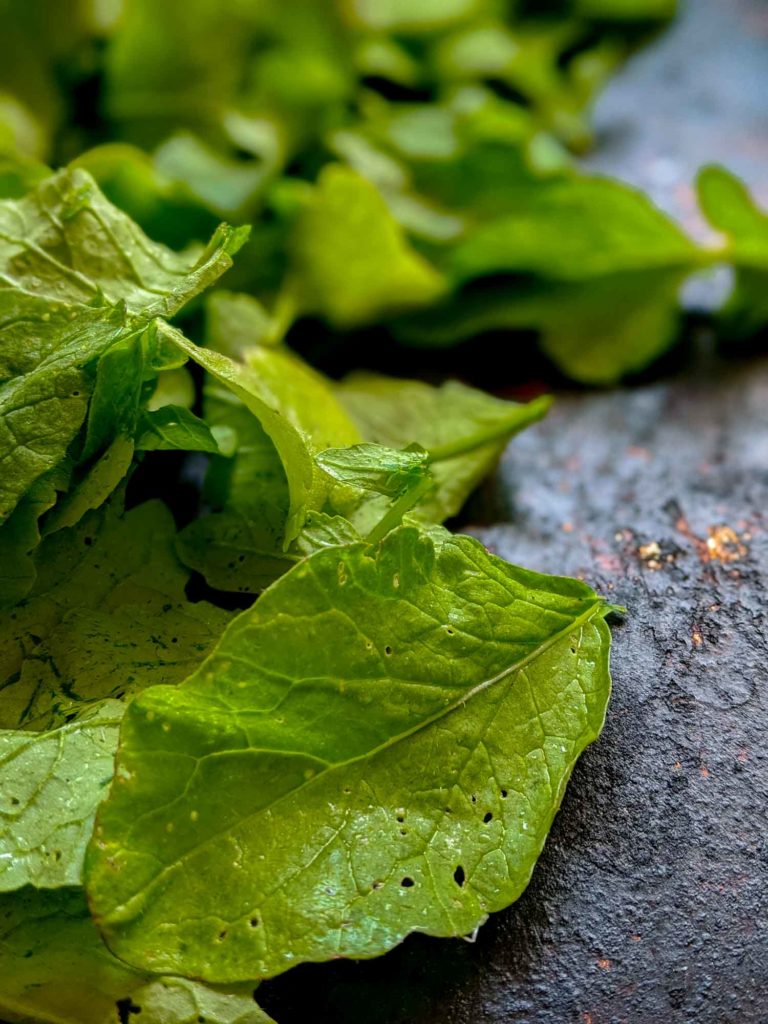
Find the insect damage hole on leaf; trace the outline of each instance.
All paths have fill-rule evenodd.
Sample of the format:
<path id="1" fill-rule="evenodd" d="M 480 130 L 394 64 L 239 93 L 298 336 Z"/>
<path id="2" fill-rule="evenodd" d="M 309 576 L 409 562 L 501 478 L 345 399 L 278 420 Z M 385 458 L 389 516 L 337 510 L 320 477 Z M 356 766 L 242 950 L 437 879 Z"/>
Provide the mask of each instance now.
<path id="1" fill-rule="evenodd" d="M 130 997 L 128 997 L 116 1001 L 116 1006 L 118 1017 L 120 1024 L 130 1024 L 130 1019 L 131 1015 L 137 1015 L 141 1013 L 141 1006 L 136 1005 Z"/>
<path id="2" fill-rule="evenodd" d="M 410 877 L 406 876 L 401 880 L 400 884 L 402 888 L 409 888 L 415 886 L 415 881 Z"/>
<path id="3" fill-rule="evenodd" d="M 453 876 L 454 880 L 459 887 L 463 887 L 466 879 L 465 871 L 462 865 L 458 865 L 454 872 Z"/>

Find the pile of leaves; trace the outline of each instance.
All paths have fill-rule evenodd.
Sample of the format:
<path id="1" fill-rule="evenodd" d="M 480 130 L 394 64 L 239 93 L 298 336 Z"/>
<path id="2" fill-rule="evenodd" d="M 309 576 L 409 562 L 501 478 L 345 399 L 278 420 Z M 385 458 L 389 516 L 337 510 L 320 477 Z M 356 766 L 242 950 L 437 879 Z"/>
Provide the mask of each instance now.
<path id="1" fill-rule="evenodd" d="M 524 891 L 579 754 L 600 732 L 609 695 L 607 604 L 584 583 L 514 568 L 441 524 L 457 514 L 516 433 L 545 415 L 550 399 L 507 402 L 452 380 L 439 384 L 356 371 L 334 380 L 302 360 L 293 342 L 312 330 L 349 344 L 373 325 L 404 345 L 449 345 L 493 328 L 536 328 L 545 353 L 576 380 L 607 383 L 646 365 L 675 340 L 683 279 L 718 261 L 736 266 L 736 284 L 722 316 L 723 331 L 742 337 L 767 321 L 768 219 L 727 171 L 711 167 L 700 175 L 701 205 L 722 239 L 704 250 L 637 193 L 614 181 L 582 176 L 569 156 L 590 141 L 586 116 L 595 88 L 622 57 L 673 13 L 666 0 L 582 0 L 546 6 L 486 0 L 261 0 L 99 3 L 0 3 L 0 809 L 0 1012 L 7 1021 L 250 1024 L 268 1019 L 253 999 L 256 984 L 302 962 L 380 955 L 412 932 L 464 937 Z"/>

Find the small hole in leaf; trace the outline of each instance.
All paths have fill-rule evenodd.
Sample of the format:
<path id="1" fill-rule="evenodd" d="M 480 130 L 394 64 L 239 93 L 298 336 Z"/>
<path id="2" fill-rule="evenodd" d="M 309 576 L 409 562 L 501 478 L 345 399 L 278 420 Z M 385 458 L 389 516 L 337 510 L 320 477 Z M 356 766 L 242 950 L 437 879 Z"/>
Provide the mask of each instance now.
<path id="1" fill-rule="evenodd" d="M 474 804 L 477 802 L 477 798 L 476 794 L 472 794 L 470 798 L 472 803 Z"/>
<path id="2" fill-rule="evenodd" d="M 413 879 L 407 876 L 402 879 L 400 883 L 401 887 L 408 888 L 413 887 L 415 883 Z"/>
<path id="3" fill-rule="evenodd" d="M 240 562 L 241 563 L 245 561 L 245 557 L 247 557 L 243 554 L 240 554 L 238 557 L 238 562 Z"/>
<path id="4" fill-rule="evenodd" d="M 223 930 L 219 933 L 218 937 L 219 941 L 222 941 L 226 939 L 228 934 L 227 930 Z"/>
<path id="5" fill-rule="evenodd" d="M 575 647 L 571 645 L 570 650 L 571 654 L 575 655 L 577 652 Z"/>
<path id="6" fill-rule="evenodd" d="M 130 1016 L 141 1013 L 141 1007 L 133 1003 L 132 998 L 128 997 L 127 998 L 116 1001 L 116 1006 L 118 1017 L 120 1024 L 129 1024 Z"/>
<path id="7" fill-rule="evenodd" d="M 505 789 L 501 789 L 500 794 L 503 799 L 506 799 L 508 795 L 508 791 Z"/>
<path id="8" fill-rule="evenodd" d="M 401 829 L 400 831 L 400 835 L 402 836 L 406 836 L 407 834 L 407 829 Z"/>
<path id="9" fill-rule="evenodd" d="M 392 647 L 388 645 L 384 647 L 384 651 L 385 655 L 389 656 L 393 653 L 392 648 Z"/>
<path id="10" fill-rule="evenodd" d="M 255 928 L 259 926 L 260 922 L 259 917 L 255 916 L 251 918 L 249 923 L 251 928 Z"/>
<path id="11" fill-rule="evenodd" d="M 459 887 L 463 887 L 465 880 L 466 876 L 464 871 L 463 866 L 459 865 L 456 869 L 453 876 L 456 883 Z"/>
<path id="12" fill-rule="evenodd" d="M 449 635 L 454 635 L 455 631 L 452 627 L 448 626 L 446 626 L 446 633 Z"/>
<path id="13" fill-rule="evenodd" d="M 174 644 L 175 644 L 178 642 L 178 638 L 176 637 L 172 637 L 171 639 L 171 643 Z"/>
<path id="14" fill-rule="evenodd" d="M 399 823 L 403 823 L 404 822 L 404 818 L 403 814 L 397 814 L 396 819 Z"/>
<path id="15" fill-rule="evenodd" d="M 484 823 L 489 823 L 493 818 L 493 813 L 489 811 L 484 815 L 483 820 Z"/>
<path id="16" fill-rule="evenodd" d="M 451 808 L 446 806 L 443 810 L 444 810 L 444 813 L 449 814 L 453 813 Z"/>
<path id="17" fill-rule="evenodd" d="M 20 802 L 19 798 L 14 797 L 10 797 L 10 802 L 12 806 L 18 806 Z"/>
<path id="18" fill-rule="evenodd" d="M 93 542 L 93 538 L 89 537 L 85 537 L 83 541 L 84 545 L 87 546 L 91 546 Z"/>
<path id="19" fill-rule="evenodd" d="M 383 886 L 383 882 L 379 880 L 372 882 L 372 889 L 375 890 L 380 890 Z"/>

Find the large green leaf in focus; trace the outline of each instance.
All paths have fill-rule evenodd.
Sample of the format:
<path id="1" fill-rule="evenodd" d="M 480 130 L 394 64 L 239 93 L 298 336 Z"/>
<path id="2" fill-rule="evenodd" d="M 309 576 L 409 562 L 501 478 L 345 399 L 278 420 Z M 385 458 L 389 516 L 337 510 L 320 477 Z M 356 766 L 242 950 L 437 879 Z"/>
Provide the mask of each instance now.
<path id="1" fill-rule="evenodd" d="M 697 183 L 699 199 L 703 210 L 713 227 L 726 235 L 729 245 L 725 258 L 735 266 L 735 282 L 733 290 L 722 311 L 721 321 L 725 334 L 734 340 L 745 339 L 768 324 L 768 213 L 758 207 L 743 182 L 724 168 L 715 165 L 706 167 L 700 172 Z"/>
<path id="2" fill-rule="evenodd" d="M 113 957 L 105 947 L 93 923 L 81 891 L 72 889 L 47 894 L 29 889 L 0 897 L 0 1013 L 7 1024 L 121 1024 L 127 1019 L 136 1024 L 270 1024 L 271 1019 L 255 1004 L 252 984 L 222 990 L 181 978 L 153 977 L 137 972 Z"/>
<path id="3" fill-rule="evenodd" d="M 160 502 L 150 502 L 120 517 L 110 511 L 89 514 L 74 529 L 62 530 L 45 539 L 39 551 L 40 572 L 28 599 L 0 618 L 0 890 L 16 889 L 26 884 L 46 887 L 79 884 L 84 850 L 90 834 L 93 814 L 111 778 L 118 726 L 127 697 L 154 683 L 175 683 L 188 675 L 215 644 L 230 616 L 204 602 L 190 603 L 183 594 L 188 575 L 174 556 L 175 527 L 171 515 Z"/>
<path id="4" fill-rule="evenodd" d="M 299 564 L 230 625 L 215 651 L 181 687 L 151 687 L 132 702 L 123 722 L 115 785 L 99 813 L 85 872 L 94 916 L 114 953 L 133 965 L 224 982 L 277 974 L 302 961 L 376 956 L 413 931 L 445 936 L 466 935 L 525 889 L 577 757 L 601 729 L 609 693 L 607 606 L 584 583 L 526 572 L 489 555 L 477 541 L 436 528 L 403 527 L 389 534 L 380 547 L 325 548 Z"/>
<path id="5" fill-rule="evenodd" d="M 402 448 L 415 443 L 428 451 L 431 472 L 437 487 L 421 499 L 414 513 L 425 522 L 440 522 L 458 512 L 471 492 L 493 468 L 513 435 L 543 417 L 551 403 L 547 396 L 525 404 L 501 400 L 455 381 L 435 387 L 419 381 L 403 380 L 365 373 L 352 375 L 335 387 L 338 397 L 348 410 L 366 439 L 393 448 Z"/>

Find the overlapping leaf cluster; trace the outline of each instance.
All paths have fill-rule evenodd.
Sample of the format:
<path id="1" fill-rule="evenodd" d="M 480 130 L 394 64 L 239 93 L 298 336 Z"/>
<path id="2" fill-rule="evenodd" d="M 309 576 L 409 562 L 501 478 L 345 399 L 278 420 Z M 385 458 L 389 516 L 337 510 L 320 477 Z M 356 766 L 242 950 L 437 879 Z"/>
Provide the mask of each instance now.
<path id="1" fill-rule="evenodd" d="M 438 385 L 357 371 L 335 381 L 304 362 L 287 342 L 316 327 L 346 335 L 377 324 L 405 344 L 446 345 L 495 327 L 538 327 L 546 353 L 576 379 L 608 382 L 651 361 L 675 336 L 679 284 L 696 268 L 727 258 L 738 271 L 723 323 L 738 336 L 765 322 L 766 218 L 727 172 L 710 168 L 701 176 L 702 207 L 725 241 L 703 252 L 639 195 L 614 182 L 580 176 L 567 155 L 588 142 L 587 111 L 595 89 L 621 56 L 673 12 L 669 0 L 571 0 L 537 16 L 536 5 L 495 0 L 257 0 L 100 3 L 0 3 L 0 580 L 0 1017 L 15 1022 L 257 1024 L 254 985 L 302 961 L 379 955 L 412 931 L 463 936 L 525 888 L 577 757 L 600 730 L 609 693 L 607 605 L 584 584 L 516 569 L 444 527 L 518 432 L 547 413 L 547 397 L 518 405 L 451 381 Z M 175 450 L 191 496 L 178 501 Z"/>
<path id="2" fill-rule="evenodd" d="M 301 960 L 381 953 L 413 929 L 461 935 L 517 896 L 528 878 L 576 756 L 600 729 L 609 687 L 604 603 L 583 584 L 535 576 L 501 563 L 470 538 L 454 538 L 438 524 L 456 512 L 516 432 L 546 413 L 548 398 L 517 405 L 450 381 L 441 386 L 360 373 L 334 383 L 270 336 L 255 298 L 219 289 L 207 299 L 205 346 L 194 344 L 170 320 L 228 267 L 246 231 L 221 227 L 207 246 L 177 254 L 150 240 L 77 168 L 47 176 L 21 198 L 0 201 L 0 253 L 3 379 L 0 383 L 2 609 L 0 618 L 0 1008 L 8 1020 L 106 1022 L 136 1012 L 149 1022 L 264 1020 L 252 997 L 255 983 Z M 194 453 L 208 461 L 199 510 L 189 507 L 181 533 L 161 500 L 136 501 L 130 478 L 166 450 Z M 233 619 L 221 591 L 260 595 L 254 608 Z M 203 576 L 212 602 L 188 597 L 192 570 Z M 187 362 L 204 372 L 201 404 Z M 379 843 L 384 820 L 402 838 Z M 204 910 L 198 881 L 213 903 Z M 95 924 L 120 958 L 112 959 Z"/>

